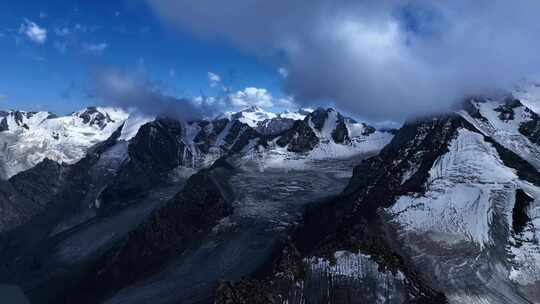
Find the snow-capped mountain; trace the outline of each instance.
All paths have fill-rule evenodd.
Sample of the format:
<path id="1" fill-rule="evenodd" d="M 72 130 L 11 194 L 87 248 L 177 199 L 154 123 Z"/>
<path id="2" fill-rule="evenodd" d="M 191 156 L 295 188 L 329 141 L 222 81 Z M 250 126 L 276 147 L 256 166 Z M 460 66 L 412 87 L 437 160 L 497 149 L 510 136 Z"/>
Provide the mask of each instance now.
<path id="1" fill-rule="evenodd" d="M 540 247 L 537 240 L 540 236 L 540 174 L 531 161 L 537 159 L 534 132 L 528 132 L 536 122 L 536 114 L 514 98 L 480 101 L 476 98 L 465 104 L 465 110 L 452 114 L 416 120 L 406 123 L 378 156 L 369 159 L 356 168 L 345 194 L 326 206 L 322 211 L 315 211 L 304 220 L 309 224 L 304 230 L 319 229 L 321 221 L 332 224 L 322 230 L 329 239 L 316 247 L 326 256 L 341 253 L 345 247 L 352 254 L 359 250 L 389 268 L 400 270 L 405 284 L 419 285 L 415 292 L 422 291 L 423 302 L 434 303 L 537 303 L 540 299 L 537 292 L 540 285 Z M 341 274 L 328 279 L 355 277 L 347 273 L 357 270 L 353 258 L 334 264 L 326 269 L 341 269 Z M 396 284 L 385 291 L 390 295 L 403 295 L 403 290 Z M 344 280 L 337 288 L 351 288 Z M 417 299 L 421 294 L 409 294 Z M 310 284 L 309 278 L 303 284 Z"/>
<path id="2" fill-rule="evenodd" d="M 236 120 L 249 126 L 266 135 L 274 135 L 282 132 L 292 127 L 295 120 L 303 120 L 310 113 L 314 110 L 307 108 L 300 109 L 296 112 L 288 111 L 277 113 L 269 112 L 258 106 L 252 106 L 237 112 L 227 112 L 217 117 L 218 121 L 220 119 Z"/>
<path id="3" fill-rule="evenodd" d="M 81 159 L 85 154 L 88 148 L 107 139 L 128 117 L 127 113 L 119 109 L 90 107 L 66 116 L 59 117 L 49 112 L 35 112 L 13 111 L 0 113 L 0 174 L 0 178 L 5 179 L 34 166 L 46 158 L 61 163 L 71 164 Z"/>
<path id="4" fill-rule="evenodd" d="M 20 285 L 37 303 L 62 302 L 144 303 L 148 299 L 159 299 L 164 303 L 262 303 L 322 303 L 348 304 L 353 303 L 539 303 L 540 271 L 540 174 L 538 170 L 539 116 L 530 100 L 522 100 L 515 95 L 469 98 L 458 112 L 410 120 L 397 131 L 386 132 L 347 117 L 332 109 L 319 108 L 305 113 L 268 113 L 256 108 L 210 120 L 183 122 L 168 118 L 131 117 L 75 163 L 61 165 L 48 159 L 0 184 L 0 205 L 4 215 L 0 220 L 0 236 L 10 241 L 0 251 L 0 280 Z M 113 125 L 106 115 L 73 114 L 83 124 L 102 131 Z M 5 124 L 24 133 L 43 124 L 35 116 L 24 116 L 20 119 L 10 118 Z"/>
<path id="5" fill-rule="evenodd" d="M 90 181 L 94 188 L 89 193 L 99 193 L 97 206 L 118 196 L 125 197 L 146 191 L 177 171 L 192 172 L 211 166 L 218 159 L 224 157 L 236 158 L 241 164 L 256 164 L 256 168 L 310 168 L 311 162 L 324 159 L 342 159 L 376 153 L 393 137 L 391 133 L 379 131 L 363 123 L 358 123 L 332 109 L 302 110 L 297 113 L 289 112 L 274 114 L 255 107 L 210 121 L 205 120 L 182 122 L 173 119 L 148 117 L 137 113 L 128 114 L 120 109 L 91 107 L 60 118 L 48 112 L 2 112 L 2 124 L 6 126 L 0 134 L 3 153 L 0 157 L 3 178 L 7 179 L 32 168 L 44 161 L 66 165 L 72 165 L 85 158 L 89 151 L 95 151 L 117 132 L 113 139 L 119 142 L 113 153 L 103 155 L 99 167 L 104 168 L 113 166 L 118 169 L 107 168 L 115 176 L 106 181 L 100 180 Z M 19 224 L 43 208 L 41 203 L 34 207 L 30 202 L 20 218 L 14 215 L 2 226 L 9 227 Z M 18 209 L 10 199 L 9 208 Z"/>
<path id="6" fill-rule="evenodd" d="M 262 108 L 257 106 L 253 106 L 237 112 L 226 112 L 216 118 L 219 119 L 223 119 L 225 118 L 231 120 L 237 120 L 255 129 L 259 123 L 265 120 L 272 119 L 278 117 L 278 115 L 274 113 L 266 111 Z"/>
<path id="7" fill-rule="evenodd" d="M 255 106 L 236 113 L 228 113 L 210 121 L 206 120 L 183 122 L 160 118 L 141 127 L 134 141 L 158 142 L 167 141 L 169 137 L 176 139 L 161 149 L 175 147 L 171 154 L 175 156 L 174 165 L 198 169 L 210 165 L 218 158 L 229 155 L 257 162 L 262 168 L 275 165 L 288 166 L 287 160 L 302 159 L 345 158 L 360 154 L 375 153 L 390 141 L 393 135 L 385 131 L 379 131 L 364 123 L 359 123 L 342 115 L 333 109 L 319 109 L 302 114 L 289 112 L 274 114 Z M 159 151 L 154 151 L 151 155 L 156 155 Z M 142 138 L 150 136 L 154 138 Z M 157 139 L 163 137 L 162 141 Z"/>
<path id="8" fill-rule="evenodd" d="M 335 110 L 330 108 L 326 109 L 322 108 L 318 108 L 305 116 L 304 120 L 296 120 L 291 128 L 282 132 L 273 143 L 275 143 L 273 156 L 280 156 L 286 158 L 296 158 L 298 153 L 312 159 L 337 158 L 344 158 L 359 154 L 363 154 L 376 153 L 381 149 L 391 140 L 393 136 L 390 132 L 377 130 L 365 123 L 359 123 L 350 118 L 344 116 Z"/>
<path id="9" fill-rule="evenodd" d="M 266 111 L 259 107 L 251 107 L 236 113 L 226 113 L 211 121 L 181 122 L 178 128 L 178 134 L 173 134 L 181 144 L 178 165 L 196 168 L 208 165 L 223 155 L 235 153 L 275 164 L 283 159 L 302 158 L 348 157 L 360 153 L 372 153 L 381 149 L 393 136 L 387 132 L 380 132 L 369 126 L 345 117 L 332 109 L 301 109 L 297 112 L 274 113 Z M 61 118 L 49 112 L 26 112 L 18 111 L 2 112 L 0 118 L 0 143 L 4 153 L 0 157 L 0 176 L 4 179 L 31 168 L 46 158 L 61 163 L 71 164 L 81 159 L 90 147 L 105 140 L 117 129 L 123 125 L 120 139 L 128 141 L 136 136 L 142 126 L 152 122 L 155 118 L 137 114 L 129 115 L 121 109 L 90 107 Z M 158 128 L 164 132 L 173 133 L 175 129 Z M 302 135 L 297 132 L 310 131 Z"/>

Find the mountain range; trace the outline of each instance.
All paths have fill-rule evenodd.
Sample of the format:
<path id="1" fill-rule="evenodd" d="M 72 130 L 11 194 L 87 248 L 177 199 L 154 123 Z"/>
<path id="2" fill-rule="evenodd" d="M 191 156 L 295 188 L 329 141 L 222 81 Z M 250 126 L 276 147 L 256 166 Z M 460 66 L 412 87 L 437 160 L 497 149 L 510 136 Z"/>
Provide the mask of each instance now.
<path id="1" fill-rule="evenodd" d="M 296 112 L 270 113 L 256 106 L 210 119 L 185 122 L 163 117 L 147 117 L 117 109 L 91 107 L 61 118 L 47 112 L 0 112 L 0 144 L 3 150 L 0 160 L 0 283 L 18 285 L 34 303 L 395 303 L 540 303 L 540 87 L 532 83 L 500 96 L 468 96 L 454 112 L 410 119 L 397 130 L 381 130 L 346 116 L 331 108 L 303 109 Z"/>

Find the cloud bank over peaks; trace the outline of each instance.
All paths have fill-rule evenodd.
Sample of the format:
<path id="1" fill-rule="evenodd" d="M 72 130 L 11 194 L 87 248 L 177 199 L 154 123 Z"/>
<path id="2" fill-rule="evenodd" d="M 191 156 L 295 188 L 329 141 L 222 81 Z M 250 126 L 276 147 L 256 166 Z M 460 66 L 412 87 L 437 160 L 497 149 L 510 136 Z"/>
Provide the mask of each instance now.
<path id="1" fill-rule="evenodd" d="M 217 114 L 211 104 L 212 100 L 194 100 L 172 96 L 165 93 L 163 89 L 157 84 L 141 77 L 116 68 L 100 68 L 94 70 L 87 88 L 89 96 L 100 100 L 111 106 L 115 106 L 136 111 L 149 116 L 158 116 L 174 118 L 179 120 L 188 121 L 212 116 Z"/>
<path id="2" fill-rule="evenodd" d="M 267 107 L 273 107 L 273 99 L 271 95 L 266 89 L 261 89 L 253 87 L 249 87 L 243 90 L 234 93 L 229 96 L 231 105 L 235 107 L 246 107 L 250 106 Z"/>
<path id="3" fill-rule="evenodd" d="M 275 98 L 267 89 L 250 87 L 232 92 L 228 88 L 224 90 L 225 94 L 218 96 L 179 97 L 166 93 L 165 89 L 156 82 L 146 79 L 143 74 L 131 72 L 112 67 L 102 67 L 94 69 L 86 87 L 87 95 L 111 106 L 119 107 L 148 116 L 162 116 L 187 121 L 216 117 L 226 111 L 235 110 L 241 110 L 253 106 L 265 108 L 277 107 L 290 109 L 298 108 L 291 98 Z M 214 73 L 208 73 L 210 79 L 219 86 L 223 86 L 220 76 Z"/>
<path id="4" fill-rule="evenodd" d="M 381 0 L 274 0 L 242 0 L 222 2 L 207 0 L 146 0 L 151 8 L 167 23 L 206 39 L 220 38 L 228 40 L 243 50 L 264 58 L 274 55 L 284 56 L 284 63 L 279 64 L 286 72 L 284 91 L 300 103 L 334 102 L 339 109 L 374 119 L 399 119 L 412 115 L 418 115 L 447 110 L 464 95 L 475 94 L 494 88 L 504 88 L 540 69 L 540 23 L 537 16 L 540 9 L 540 1 L 526 0 L 511 3 L 503 0 L 449 1 L 407 0 L 403 1 Z"/>
<path id="5" fill-rule="evenodd" d="M 216 98 L 220 100 L 221 105 L 225 110 L 236 109 L 241 109 L 253 106 L 264 108 L 279 107 L 279 108 L 294 109 L 299 108 L 292 97 L 275 98 L 266 88 L 247 87 L 241 90 L 235 91 L 231 88 L 223 83 L 222 77 L 216 73 L 212 72 L 208 72 L 208 76 L 209 86 L 212 88 L 220 88 L 222 95 Z"/>

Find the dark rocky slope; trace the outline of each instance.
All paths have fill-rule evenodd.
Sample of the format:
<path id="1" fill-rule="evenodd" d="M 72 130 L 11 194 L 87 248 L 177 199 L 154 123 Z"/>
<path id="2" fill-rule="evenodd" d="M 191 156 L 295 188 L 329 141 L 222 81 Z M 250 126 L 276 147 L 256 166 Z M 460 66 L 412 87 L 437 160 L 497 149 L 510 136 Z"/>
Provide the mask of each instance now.
<path id="1" fill-rule="evenodd" d="M 147 277 L 159 271 L 193 244 L 204 238 L 219 221 L 231 213 L 230 199 L 226 183 L 226 176 L 230 174 L 231 167 L 223 162 L 219 162 L 209 169 L 202 170 L 188 179 L 183 190 L 178 193 L 161 207 L 155 210 L 138 226 L 88 266 L 84 273 L 70 289 L 65 289 L 58 298 L 53 299 L 53 303 L 95 303 L 100 301 L 120 289 Z"/>

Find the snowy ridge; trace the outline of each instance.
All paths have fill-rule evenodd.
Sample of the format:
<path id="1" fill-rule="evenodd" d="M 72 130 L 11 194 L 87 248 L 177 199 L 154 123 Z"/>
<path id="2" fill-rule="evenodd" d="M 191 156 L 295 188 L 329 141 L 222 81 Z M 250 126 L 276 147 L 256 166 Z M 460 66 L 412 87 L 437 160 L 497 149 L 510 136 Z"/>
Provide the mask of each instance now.
<path id="1" fill-rule="evenodd" d="M 533 125 L 539 116 L 528 107 L 520 100 L 507 98 L 498 100 L 471 100 L 470 103 L 476 113 L 471 113 L 471 110 L 467 111 L 460 111 L 460 115 L 485 134 L 495 139 L 501 144 L 534 165 L 538 169 L 540 169 L 540 147 L 537 143 L 531 142 L 530 137 L 522 127 L 528 123 L 533 123 Z"/>
<path id="2" fill-rule="evenodd" d="M 231 120 L 237 120 L 243 123 L 248 125 L 253 128 L 256 128 L 260 122 L 278 117 L 279 116 L 271 112 L 266 111 L 260 107 L 256 106 L 251 107 L 247 108 L 238 112 L 227 112 L 217 117 L 217 119 L 221 119 L 225 118 Z"/>
<path id="3" fill-rule="evenodd" d="M 218 116 L 215 120 L 224 119 L 233 120 L 237 120 L 253 128 L 257 128 L 264 124 L 268 124 L 268 122 L 275 119 L 288 120 L 303 120 L 310 113 L 314 110 L 307 108 L 300 108 L 297 112 L 287 111 L 289 110 L 279 113 L 275 113 L 267 111 L 262 108 L 258 106 L 253 106 L 237 112 L 226 112 Z"/>
<path id="4" fill-rule="evenodd" d="M 359 155 L 367 155 L 377 153 L 392 140 L 393 134 L 384 131 L 380 131 L 363 123 L 359 123 L 342 115 L 334 109 L 324 109 L 320 108 L 308 113 L 301 121 L 305 123 L 303 129 L 296 124 L 284 133 L 294 131 L 293 135 L 281 134 L 267 143 L 268 147 L 262 147 L 254 142 L 244 149 L 245 153 L 243 157 L 247 160 L 255 161 L 262 171 L 266 168 L 283 168 L 281 167 L 300 169 L 310 167 L 310 162 L 327 159 L 342 159 L 349 158 Z M 290 142 L 285 145 L 279 144 L 286 136 Z M 304 144 L 296 144 L 295 148 L 291 150 L 291 145 L 299 141 Z"/>
<path id="5" fill-rule="evenodd" d="M 333 109 L 301 110 L 302 114 L 289 112 L 278 114 L 267 112 L 258 107 L 252 107 L 237 113 L 227 113 L 211 121 L 204 120 L 180 123 L 179 128 L 181 132 L 168 135 L 176 138 L 182 151 L 178 151 L 180 164 L 195 169 L 208 166 L 221 157 L 227 155 L 232 155 L 237 158 L 258 163 L 261 169 L 273 167 L 292 166 L 303 167 L 305 162 L 315 160 L 349 158 L 357 155 L 376 153 L 392 139 L 393 135 L 389 132 L 379 131 L 363 123 L 358 123 L 351 119 L 344 117 Z M 151 119 L 147 117 L 127 119 L 121 139 L 128 139 L 134 136 L 136 127 L 137 128 Z M 317 115 L 318 123 L 324 125 L 320 131 L 312 121 Z M 290 149 L 294 142 L 298 142 L 296 150 Z"/>
<path id="6" fill-rule="evenodd" d="M 7 112 L 0 112 L 0 129 L 2 131 L 22 129 L 28 129 L 33 128 L 37 126 L 47 119 L 54 116 L 54 114 L 47 112 L 37 112 L 15 111 L 11 111 Z"/>
<path id="7" fill-rule="evenodd" d="M 232 153 L 248 159 L 255 159 L 260 163 L 262 168 L 277 165 L 283 166 L 287 160 L 304 161 L 334 158 L 348 158 L 359 154 L 376 153 L 392 139 L 392 133 L 379 131 L 363 123 L 359 123 L 343 116 L 333 109 L 301 109 L 297 112 L 270 113 L 259 107 L 252 107 L 236 113 L 226 113 L 212 121 L 181 122 L 181 134 L 176 135 L 182 148 L 179 152 L 180 163 L 193 168 L 208 166 L 221 156 Z M 0 147 L 4 153 L 0 156 L 0 177 L 5 179 L 33 167 L 45 158 L 61 163 L 71 164 L 83 158 L 88 148 L 108 138 L 118 127 L 123 126 L 119 140 L 130 141 L 138 132 L 142 126 L 156 119 L 134 111 L 131 115 L 120 109 L 90 107 L 66 116 L 58 117 L 48 112 L 0 112 Z M 277 143 L 287 131 L 295 128 L 295 122 L 306 122 L 310 131 L 305 134 L 298 134 L 287 140 L 303 140 L 311 144 L 301 147 L 302 153 L 290 150 L 290 144 L 278 145 Z"/>
<path id="8" fill-rule="evenodd" d="M 105 140 L 127 119 L 128 114 L 120 109 L 110 108 L 97 108 L 91 107 L 67 116 L 57 117 L 48 112 L 24 112 L 14 111 L 8 113 L 4 119 L 6 127 L 0 134 L 0 148 L 2 152 L 0 156 L 0 178 L 6 179 L 20 172 L 31 168 L 46 158 L 61 163 L 73 163 L 81 159 L 86 153 L 87 149 L 93 145 Z"/>
<path id="9" fill-rule="evenodd" d="M 137 113 L 131 113 L 125 122 L 120 135 L 119 140 L 124 140 L 128 141 L 136 135 L 141 126 L 154 120 L 156 117 L 148 116 L 143 114 Z"/>

